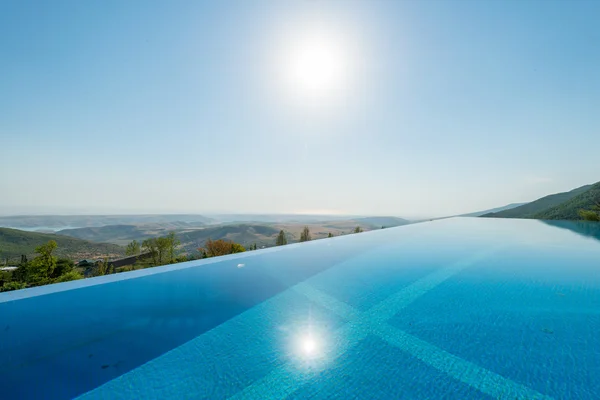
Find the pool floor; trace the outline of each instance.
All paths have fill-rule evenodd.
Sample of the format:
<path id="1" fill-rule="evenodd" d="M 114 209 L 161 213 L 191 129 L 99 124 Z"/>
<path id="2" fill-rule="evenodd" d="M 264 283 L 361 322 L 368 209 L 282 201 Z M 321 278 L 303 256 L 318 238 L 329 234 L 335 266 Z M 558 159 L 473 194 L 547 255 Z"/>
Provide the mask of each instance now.
<path id="1" fill-rule="evenodd" d="M 288 246 L 232 257 L 159 268 L 125 279 L 114 277 L 92 286 L 63 286 L 46 293 L 32 289 L 29 295 L 0 296 L 0 312 L 7 327 L 0 334 L 0 384 L 6 398 L 160 399 L 171 398 L 228 398 L 523 399 L 600 399 L 600 289 L 600 243 L 593 234 L 596 225 L 542 223 L 538 221 L 455 218 Z"/>

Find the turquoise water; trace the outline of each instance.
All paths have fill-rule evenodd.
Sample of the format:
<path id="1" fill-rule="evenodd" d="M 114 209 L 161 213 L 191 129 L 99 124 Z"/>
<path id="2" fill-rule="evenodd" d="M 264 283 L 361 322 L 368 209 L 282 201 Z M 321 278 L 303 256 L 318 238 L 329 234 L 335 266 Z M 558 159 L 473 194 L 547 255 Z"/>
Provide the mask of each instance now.
<path id="1" fill-rule="evenodd" d="M 63 399 L 79 397 L 86 399 L 244 398 L 515 399 L 600 399 L 600 224 L 466 218 L 453 218 L 135 272 L 0 294 L 0 398 Z"/>

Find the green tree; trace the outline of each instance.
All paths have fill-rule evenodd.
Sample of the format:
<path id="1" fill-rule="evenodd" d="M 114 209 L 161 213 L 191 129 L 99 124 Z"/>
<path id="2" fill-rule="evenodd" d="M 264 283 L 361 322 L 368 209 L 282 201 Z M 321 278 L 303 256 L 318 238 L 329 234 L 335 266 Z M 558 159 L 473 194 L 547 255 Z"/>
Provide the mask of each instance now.
<path id="1" fill-rule="evenodd" d="M 276 240 L 276 246 L 280 246 L 288 244 L 287 243 L 287 239 L 283 230 L 280 230 Z"/>
<path id="2" fill-rule="evenodd" d="M 18 266 L 18 267 L 12 274 L 13 281 L 24 282 L 24 283 L 28 281 L 28 277 L 30 272 L 30 264 L 27 259 L 26 255 L 21 255 L 21 261 Z"/>
<path id="3" fill-rule="evenodd" d="M 50 240 L 49 242 L 36 248 L 35 251 L 40 255 L 33 259 L 30 265 L 28 276 L 28 279 L 32 284 L 37 285 L 46 284 L 53 273 L 58 259 L 53 254 L 54 250 L 58 247 L 56 242 L 54 240 Z"/>
<path id="4" fill-rule="evenodd" d="M 589 221 L 593 221 L 600 222 L 600 213 L 590 210 L 580 210 L 579 213 L 582 219 Z"/>
<path id="5" fill-rule="evenodd" d="M 16 290 L 22 289 L 26 287 L 26 286 L 25 282 L 13 281 L 9 282 L 5 282 L 0 288 L 0 292 L 2 292 Z"/>
<path id="6" fill-rule="evenodd" d="M 114 266 L 109 262 L 107 258 L 103 258 L 105 259 L 97 263 L 96 270 L 95 276 L 101 276 L 110 274 L 114 273 Z"/>
<path id="7" fill-rule="evenodd" d="M 175 263 L 185 262 L 187 261 L 191 261 L 192 259 L 193 258 L 188 258 L 188 256 L 184 255 L 179 255 L 175 257 Z"/>
<path id="8" fill-rule="evenodd" d="M 72 272 L 75 266 L 73 261 L 69 259 L 63 258 L 61 258 L 57 260 L 56 266 L 53 272 L 50 277 L 54 279 L 58 278 L 62 275 Z"/>
<path id="9" fill-rule="evenodd" d="M 333 235 L 330 231 L 328 234 L 328 238 L 332 238 L 333 236 Z"/>
<path id="10" fill-rule="evenodd" d="M 177 237 L 174 232 L 170 232 L 167 237 L 167 250 L 169 259 L 169 263 L 174 263 L 176 262 L 175 251 L 176 253 L 176 248 L 180 245 L 180 241 Z"/>
<path id="11" fill-rule="evenodd" d="M 10 282 L 13 280 L 12 273 L 8 271 L 0 271 L 0 286 L 3 286 L 4 283 Z"/>
<path id="12" fill-rule="evenodd" d="M 82 279 L 84 278 L 82 274 L 77 271 L 72 271 L 68 272 L 58 277 L 54 282 L 58 283 Z"/>
<path id="13" fill-rule="evenodd" d="M 308 227 L 306 225 L 302 230 L 300 238 L 300 242 L 310 241 L 311 239 L 311 235 Z"/>
<path id="14" fill-rule="evenodd" d="M 591 210 L 581 210 L 580 209 L 579 214 L 584 220 L 600 222 L 600 199 L 596 201 L 595 202 L 595 203 Z"/>
<path id="15" fill-rule="evenodd" d="M 167 259 L 168 259 L 168 255 L 170 244 L 170 240 L 166 237 L 160 237 L 155 239 L 156 246 L 158 255 L 158 264 L 156 265 L 161 265 L 165 264 Z"/>
<path id="16" fill-rule="evenodd" d="M 138 242 L 135 240 L 134 240 L 128 244 L 126 248 L 126 255 L 131 256 L 140 254 L 141 247 L 140 246 L 139 242 Z"/>
<path id="17" fill-rule="evenodd" d="M 153 266 L 157 266 L 169 263 L 175 263 L 176 257 L 176 249 L 181 244 L 174 232 L 170 232 L 166 237 L 162 237 L 147 239 L 142 242 L 142 248 L 145 253 L 149 253 L 151 258 L 151 262 Z"/>
<path id="18" fill-rule="evenodd" d="M 358 226 L 354 229 L 354 233 L 359 233 L 363 232 L 363 229 L 359 226 Z"/>
<path id="19" fill-rule="evenodd" d="M 231 253 L 239 253 L 244 252 L 247 250 L 240 244 L 236 243 L 232 243 L 231 249 Z"/>
<path id="20" fill-rule="evenodd" d="M 142 249 L 143 247 L 145 253 L 149 253 L 151 258 L 151 261 L 154 266 L 159 265 L 159 259 L 158 257 L 159 255 L 157 247 L 156 239 L 152 238 L 153 239 L 147 239 L 142 242 Z"/>

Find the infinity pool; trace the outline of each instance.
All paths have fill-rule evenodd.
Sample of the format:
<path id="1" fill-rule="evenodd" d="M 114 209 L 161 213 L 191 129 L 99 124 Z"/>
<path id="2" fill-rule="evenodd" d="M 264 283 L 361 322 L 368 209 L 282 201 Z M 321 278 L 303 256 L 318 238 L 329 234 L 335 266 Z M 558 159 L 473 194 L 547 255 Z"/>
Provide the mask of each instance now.
<path id="1" fill-rule="evenodd" d="M 0 294 L 0 399 L 92 399 L 245 398 L 512 399 L 600 399 L 600 224 L 469 218 L 453 218 L 103 277 Z"/>

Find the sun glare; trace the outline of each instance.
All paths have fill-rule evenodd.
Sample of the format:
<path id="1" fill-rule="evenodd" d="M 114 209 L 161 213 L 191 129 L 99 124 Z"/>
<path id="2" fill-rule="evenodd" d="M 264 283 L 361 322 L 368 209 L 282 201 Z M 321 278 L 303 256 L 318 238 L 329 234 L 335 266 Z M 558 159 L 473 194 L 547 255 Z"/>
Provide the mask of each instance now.
<path id="1" fill-rule="evenodd" d="M 321 342 L 319 338 L 311 333 L 306 334 L 306 335 L 298 337 L 296 344 L 296 352 L 302 359 L 307 360 L 316 359 L 322 356 Z"/>
<path id="2" fill-rule="evenodd" d="M 311 97 L 322 97 L 331 94 L 339 89 L 344 77 L 344 68 L 347 61 L 344 56 L 339 44 L 334 43 L 327 38 L 315 36 L 304 38 L 300 42 L 291 44 L 290 53 L 286 69 L 290 85 L 296 94 Z"/>
<path id="3" fill-rule="evenodd" d="M 276 52 L 278 59 L 276 63 L 278 69 L 279 81 L 289 99 L 312 104 L 332 103 L 338 97 L 344 95 L 353 83 L 353 74 L 356 70 L 354 51 L 351 45 L 350 35 L 345 35 L 341 29 L 327 28 L 310 25 L 281 35 L 279 46 Z"/>
<path id="4" fill-rule="evenodd" d="M 302 340 L 302 350 L 305 355 L 309 356 L 313 354 L 316 351 L 317 345 L 316 341 L 311 337 L 307 337 Z"/>

